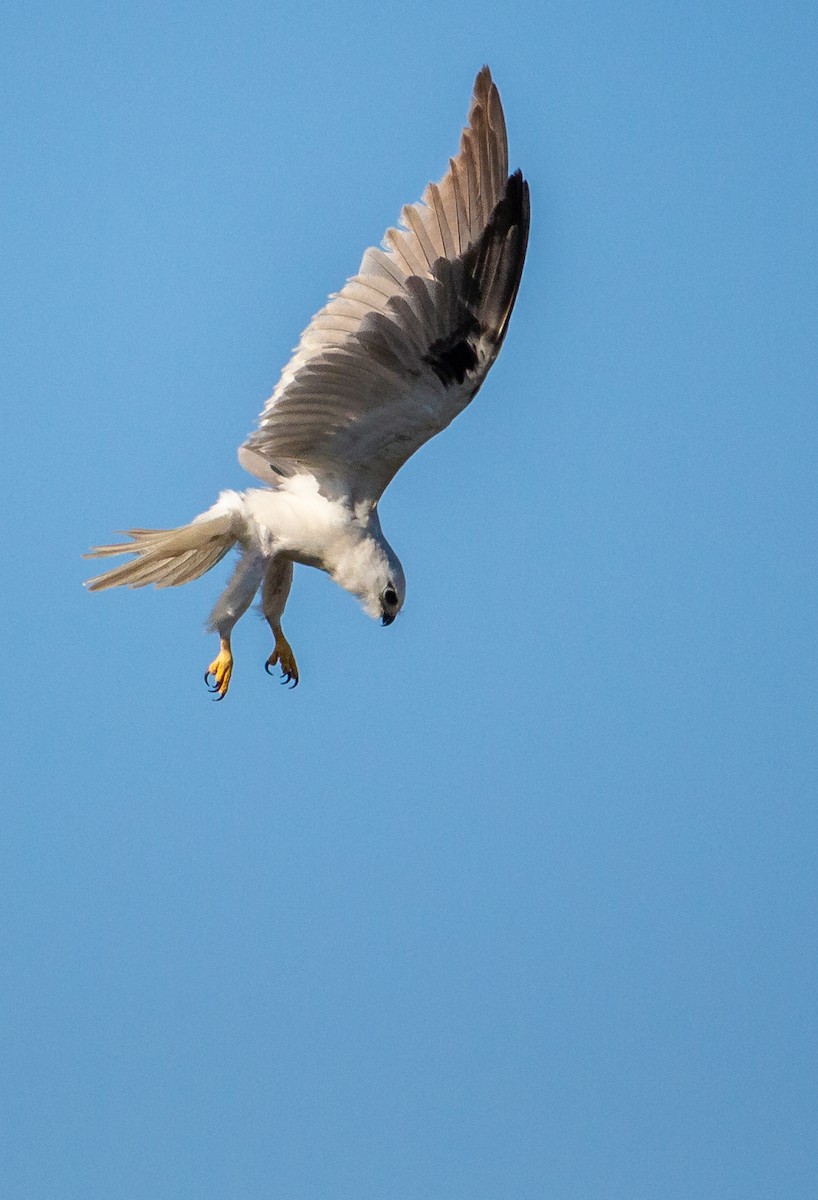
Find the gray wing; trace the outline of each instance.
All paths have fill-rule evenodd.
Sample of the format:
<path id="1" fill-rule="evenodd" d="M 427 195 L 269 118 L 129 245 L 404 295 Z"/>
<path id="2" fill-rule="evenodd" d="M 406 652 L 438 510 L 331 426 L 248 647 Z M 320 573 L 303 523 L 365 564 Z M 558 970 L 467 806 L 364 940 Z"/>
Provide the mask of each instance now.
<path id="1" fill-rule="evenodd" d="M 428 186 L 420 203 L 402 209 L 401 228 L 388 230 L 382 248 L 368 248 L 358 271 L 312 320 L 261 415 L 258 428 L 240 449 L 239 462 L 265 482 L 274 485 L 278 477 L 305 470 L 356 500 L 376 501 L 399 468 L 423 443 L 447 426 L 475 395 L 501 347 L 521 277 L 529 226 L 528 186 L 519 172 L 508 176 L 505 122 L 499 95 L 486 66 L 478 74 L 459 152 L 441 182 Z"/>

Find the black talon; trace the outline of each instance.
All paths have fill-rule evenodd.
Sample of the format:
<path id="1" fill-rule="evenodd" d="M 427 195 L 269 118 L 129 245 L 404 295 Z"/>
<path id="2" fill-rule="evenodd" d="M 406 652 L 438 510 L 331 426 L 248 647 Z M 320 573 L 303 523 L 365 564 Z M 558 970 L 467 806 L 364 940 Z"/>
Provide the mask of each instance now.
<path id="1" fill-rule="evenodd" d="M 265 665 L 265 671 L 268 675 L 272 676 L 274 674 L 274 670 L 269 661 Z"/>

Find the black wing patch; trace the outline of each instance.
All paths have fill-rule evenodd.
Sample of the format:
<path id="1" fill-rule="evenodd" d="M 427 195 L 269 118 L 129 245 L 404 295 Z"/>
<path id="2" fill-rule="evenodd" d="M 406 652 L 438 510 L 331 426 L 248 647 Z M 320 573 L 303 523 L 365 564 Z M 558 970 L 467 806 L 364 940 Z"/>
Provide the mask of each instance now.
<path id="1" fill-rule="evenodd" d="M 518 289 L 526 251 L 529 221 L 528 186 L 518 170 L 508 178 L 503 195 L 496 205 L 484 230 L 458 262 L 462 272 L 455 273 L 456 265 L 442 259 L 435 263 L 433 273 L 443 287 L 444 296 L 457 289 L 461 316 L 455 329 L 449 334 L 433 343 L 423 358 L 446 388 L 462 384 L 468 374 L 484 377 L 500 350 Z"/>
<path id="2" fill-rule="evenodd" d="M 467 374 L 475 369 L 478 361 L 476 342 L 480 332 L 480 326 L 476 318 L 472 317 L 469 321 L 461 326 L 450 335 L 433 343 L 424 357 L 423 361 L 430 366 L 442 384 L 447 387 L 462 384 Z"/>

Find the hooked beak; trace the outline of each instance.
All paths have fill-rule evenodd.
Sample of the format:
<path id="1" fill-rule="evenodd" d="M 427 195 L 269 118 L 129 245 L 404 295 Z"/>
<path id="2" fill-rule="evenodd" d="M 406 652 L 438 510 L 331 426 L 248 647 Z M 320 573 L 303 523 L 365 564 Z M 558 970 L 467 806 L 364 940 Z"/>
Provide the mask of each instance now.
<path id="1" fill-rule="evenodd" d="M 381 623 L 384 627 L 391 625 L 395 619 L 396 615 L 395 613 L 389 613 L 384 611 L 382 614 Z"/>

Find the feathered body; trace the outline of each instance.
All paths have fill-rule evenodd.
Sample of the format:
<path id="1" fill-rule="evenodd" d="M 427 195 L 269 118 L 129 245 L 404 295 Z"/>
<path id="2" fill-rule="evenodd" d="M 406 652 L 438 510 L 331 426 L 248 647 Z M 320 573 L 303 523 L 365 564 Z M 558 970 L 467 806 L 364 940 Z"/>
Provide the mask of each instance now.
<path id="1" fill-rule="evenodd" d="M 287 677 L 297 680 L 296 664 L 279 626 L 295 562 L 320 568 L 357 597 L 370 615 L 390 624 L 404 602 L 405 583 L 400 563 L 381 532 L 376 503 L 396 472 L 423 443 L 446 427 L 472 400 L 501 348 L 519 285 L 525 255 L 529 221 L 528 188 L 520 173 L 508 174 L 505 122 L 497 90 L 486 67 L 479 72 L 459 152 L 442 181 L 428 186 L 420 203 L 403 208 L 400 228 L 387 231 L 382 248 L 368 248 L 357 272 L 311 321 L 251 435 L 239 452 L 239 461 L 266 486 L 241 493 L 223 492 L 214 506 L 187 526 L 167 531 L 131 530 L 132 543 L 95 548 L 93 556 L 135 552 L 136 558 L 88 582 L 92 591 L 114 586 L 175 586 L 201 576 L 237 544 L 242 554 L 230 584 L 211 615 L 211 626 L 221 634 L 222 651 L 210 671 L 220 697 L 226 692 L 232 666 L 229 642 L 232 628 L 262 586 L 262 607 L 276 637 L 276 649 L 268 662 L 281 662 Z"/>

